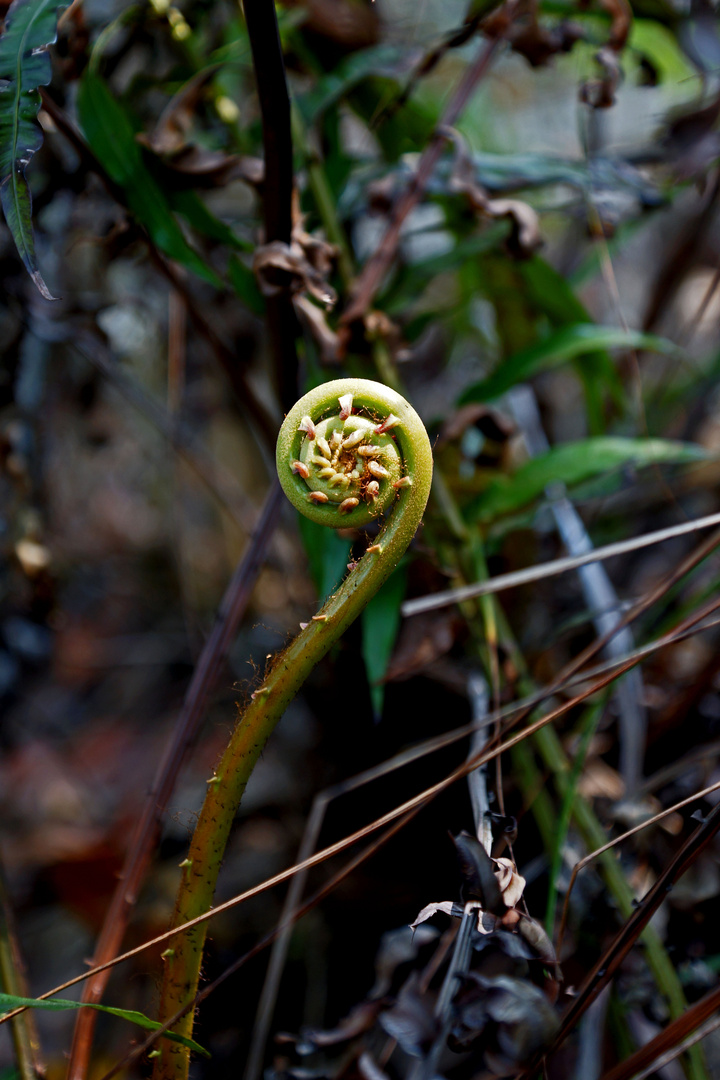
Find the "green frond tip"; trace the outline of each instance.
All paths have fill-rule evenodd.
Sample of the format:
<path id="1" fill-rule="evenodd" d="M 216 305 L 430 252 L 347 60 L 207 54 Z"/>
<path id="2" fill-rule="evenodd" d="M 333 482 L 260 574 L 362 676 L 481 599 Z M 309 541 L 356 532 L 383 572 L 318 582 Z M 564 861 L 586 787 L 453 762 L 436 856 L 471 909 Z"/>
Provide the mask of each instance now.
<path id="1" fill-rule="evenodd" d="M 389 387 L 369 380 L 343 379 L 323 384 L 304 396 L 289 412 L 279 434 L 276 457 L 278 474 L 285 493 L 301 513 L 320 524 L 335 528 L 361 527 L 393 509 L 397 501 L 414 502 L 413 487 L 421 491 L 430 485 L 432 461 L 428 438 L 422 422 L 407 401 Z"/>
<path id="2" fill-rule="evenodd" d="M 56 40 L 58 15 L 68 4 L 68 0 L 14 0 L 8 11 L 4 31 L 0 39 L 0 200 L 5 218 L 25 267 L 45 299 L 53 299 L 39 271 L 35 253 L 32 225 L 32 200 L 25 173 L 31 158 L 41 147 L 43 138 L 37 119 L 41 103 L 39 88 L 50 83 L 52 74 L 51 62 L 47 47 Z"/>

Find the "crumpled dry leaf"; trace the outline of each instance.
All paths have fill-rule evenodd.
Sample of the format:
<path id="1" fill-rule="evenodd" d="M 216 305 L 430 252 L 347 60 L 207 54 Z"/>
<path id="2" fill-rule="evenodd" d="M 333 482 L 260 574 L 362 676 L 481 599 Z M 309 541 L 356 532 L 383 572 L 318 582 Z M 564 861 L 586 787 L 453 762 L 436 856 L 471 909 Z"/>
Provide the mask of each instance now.
<path id="1" fill-rule="evenodd" d="M 369 1001 L 364 1001 L 353 1007 L 347 1015 L 332 1029 L 318 1029 L 304 1028 L 301 1033 L 302 1042 L 312 1043 L 315 1047 L 327 1047 L 337 1045 L 357 1037 L 370 1029 L 374 1024 L 379 1013 L 385 1004 L 381 998 Z"/>
<path id="2" fill-rule="evenodd" d="M 526 881 L 517 871 L 513 861 L 504 857 L 493 860 L 496 867 L 494 872 L 499 886 L 503 901 L 508 908 L 515 908 L 523 893 Z"/>
<path id="3" fill-rule="evenodd" d="M 580 89 L 580 100 L 595 109 L 611 107 L 615 101 L 615 94 L 623 75 L 617 51 L 609 45 L 600 49 L 595 55 L 595 59 L 600 68 L 600 78 L 587 80 Z"/>
<path id="4" fill-rule="evenodd" d="M 458 915 L 462 915 L 462 908 L 451 901 L 445 901 L 441 902 L 434 902 L 424 906 L 410 925 L 410 929 L 414 931 L 418 926 L 439 912 L 441 912 L 449 916 Z"/>
<path id="5" fill-rule="evenodd" d="M 540 959 L 549 967 L 554 967 L 559 977 L 559 966 L 553 944 L 543 926 L 536 920 L 527 915 L 522 914 L 518 924 L 519 933 L 537 954 Z"/>
<path id="6" fill-rule="evenodd" d="M 502 913 L 503 905 L 502 896 L 495 872 L 493 862 L 477 838 L 464 831 L 452 837 L 456 852 L 463 881 L 461 891 L 463 901 L 478 900 L 483 909 L 498 913 Z"/>
<path id="7" fill-rule="evenodd" d="M 537 213 L 527 204 L 517 199 L 492 199 L 477 181 L 473 162 L 466 143 L 460 133 L 451 128 L 444 128 L 443 133 L 455 145 L 455 159 L 449 183 L 451 189 L 465 196 L 476 213 L 493 219 L 510 218 L 513 224 L 513 235 L 509 243 L 520 255 L 530 255 L 542 244 Z"/>
<path id="8" fill-rule="evenodd" d="M 293 298 L 294 308 L 301 324 L 314 339 L 319 348 L 321 362 L 325 364 L 336 364 L 340 362 L 338 336 L 328 324 L 325 314 L 305 296 L 296 294 Z"/>
<path id="9" fill-rule="evenodd" d="M 307 291 L 320 302 L 328 307 L 332 307 L 336 300 L 336 294 L 325 278 L 324 274 L 308 259 L 308 251 L 294 238 L 290 245 L 277 241 L 257 247 L 253 261 L 253 269 L 257 277 L 259 286 L 265 296 L 275 296 L 288 289 L 293 293 Z M 317 248 L 311 253 L 317 257 Z"/>
<path id="10" fill-rule="evenodd" d="M 327 308 L 331 308 L 338 297 L 328 281 L 337 256 L 337 248 L 323 239 L 309 234 L 304 230 L 296 196 L 293 209 L 294 223 L 290 245 L 278 240 L 259 246 L 255 251 L 253 267 L 260 288 L 265 296 L 274 296 L 288 290 L 292 296 L 306 291 Z M 299 314 L 308 320 L 308 312 L 301 307 Z M 329 327 L 325 327 L 326 347 L 328 343 Z M 317 320 L 310 326 L 317 331 L 319 325 Z"/>
<path id="11" fill-rule="evenodd" d="M 485 977 L 472 971 L 461 976 L 461 985 L 453 1000 L 454 1019 L 449 1044 L 453 1050 L 460 1051 L 473 1048 L 481 1037 L 486 1064 L 497 1072 L 497 1065 L 501 1067 L 500 1075 L 513 1075 L 517 1068 L 508 1071 L 504 1068 L 505 1060 L 520 1066 L 531 1060 L 535 1054 L 550 1044 L 558 1025 L 557 1017 L 541 990 L 526 980 L 507 976 Z"/>
<path id="12" fill-rule="evenodd" d="M 412 1057 L 421 1058 L 437 1036 L 437 1021 L 427 1000 L 421 993 L 418 972 L 413 972 L 404 985 L 393 1008 L 380 1015 L 379 1021 L 384 1030 L 397 1041 L 401 1048 Z"/>

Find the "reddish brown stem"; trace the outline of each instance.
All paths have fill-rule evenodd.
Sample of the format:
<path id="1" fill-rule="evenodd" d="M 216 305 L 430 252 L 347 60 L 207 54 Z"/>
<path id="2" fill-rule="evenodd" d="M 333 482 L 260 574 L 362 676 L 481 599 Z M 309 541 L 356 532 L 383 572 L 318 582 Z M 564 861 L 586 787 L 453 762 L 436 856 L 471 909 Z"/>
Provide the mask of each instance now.
<path id="1" fill-rule="evenodd" d="M 720 987 L 716 987 L 688 1009 L 686 1013 L 676 1019 L 655 1037 L 628 1058 L 603 1075 L 602 1080 L 630 1080 L 637 1073 L 651 1064 L 662 1054 L 675 1047 L 707 1020 L 720 1008 Z"/>
<path id="2" fill-rule="evenodd" d="M 468 66 L 453 96 L 448 104 L 439 126 L 422 154 L 414 177 L 395 205 L 390 222 L 377 250 L 365 265 L 358 279 L 349 304 L 341 319 L 347 326 L 362 318 L 371 305 L 396 254 L 403 223 L 420 200 L 442 154 L 446 139 L 446 129 L 455 124 L 466 106 L 478 82 L 483 78 L 502 39 L 498 37 L 485 43 L 474 63 Z"/>
<path id="3" fill-rule="evenodd" d="M 618 933 L 615 939 L 590 973 L 563 1017 L 560 1029 L 552 1046 L 557 1049 L 618 969 L 657 909 L 667 897 L 672 888 L 712 840 L 720 827 L 720 805 L 715 807 L 686 841 Z"/>
<path id="4" fill-rule="evenodd" d="M 270 537 L 277 523 L 281 502 L 280 486 L 276 481 L 267 499 L 256 531 L 225 592 L 213 629 L 204 646 L 190 684 L 177 722 L 157 771 L 154 783 L 147 797 L 95 950 L 93 967 L 111 961 L 118 953 L 132 909 L 136 902 L 156 845 L 162 816 L 173 789 L 188 746 L 196 736 L 209 697 L 216 685 L 238 626 L 245 610 Z M 67 1080 L 82 1080 L 87 1074 L 97 1013 L 92 1010 L 79 1010 L 75 1030 Z M 107 969 L 88 981 L 83 992 L 82 1001 L 96 1003 L 101 1000 L 111 969 Z"/>

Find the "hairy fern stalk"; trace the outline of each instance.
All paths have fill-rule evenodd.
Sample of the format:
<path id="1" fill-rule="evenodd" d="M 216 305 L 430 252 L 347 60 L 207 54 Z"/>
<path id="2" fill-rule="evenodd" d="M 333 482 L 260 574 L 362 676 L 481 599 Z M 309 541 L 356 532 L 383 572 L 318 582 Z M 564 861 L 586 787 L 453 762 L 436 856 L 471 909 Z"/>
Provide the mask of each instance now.
<path id="1" fill-rule="evenodd" d="M 423 423 L 405 399 L 384 385 L 367 380 L 347 379 L 329 382 L 308 393 L 289 412 L 279 434 L 277 446 L 277 472 L 286 495 L 305 516 L 330 527 L 360 527 L 385 514 L 385 526 L 339 588 L 285 651 L 278 656 L 262 685 L 253 694 L 208 785 L 208 791 L 183 868 L 172 926 L 176 926 L 209 911 L 231 826 L 249 777 L 270 733 L 316 664 L 360 613 L 399 562 L 420 524 L 432 482 L 432 452 Z M 205 922 L 177 938 L 173 948 L 166 953 L 160 1017 L 165 1022 L 195 998 L 206 930 Z M 155 1063 L 154 1080 L 186 1080 L 190 1054 L 183 1045 L 164 1044 Z M 179 1034 L 190 1036 L 194 1018 L 191 1010 L 173 1027 Z"/>

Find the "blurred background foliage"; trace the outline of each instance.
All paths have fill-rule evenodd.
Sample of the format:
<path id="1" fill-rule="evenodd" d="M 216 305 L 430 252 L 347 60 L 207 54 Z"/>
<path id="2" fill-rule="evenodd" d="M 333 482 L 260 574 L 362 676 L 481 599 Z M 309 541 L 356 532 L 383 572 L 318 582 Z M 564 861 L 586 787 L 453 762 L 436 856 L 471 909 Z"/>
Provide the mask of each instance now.
<path id="1" fill-rule="evenodd" d="M 598 615 L 580 578 L 570 575 L 402 621 L 402 600 L 563 555 L 568 543 L 552 507 L 570 504 L 589 544 L 613 541 L 718 511 L 720 430 L 719 30 L 715 8 L 706 0 L 517 3 L 499 12 L 480 0 L 297 0 L 277 7 L 292 104 L 297 230 L 332 261 L 323 282 L 338 295 L 332 307 L 307 294 L 305 271 L 292 277 L 298 323 L 298 391 L 346 372 L 402 386 L 431 431 L 440 479 L 422 531 L 407 559 L 289 710 L 255 773 L 233 835 L 217 899 L 226 899 L 293 861 L 314 793 L 469 719 L 468 676 L 483 671 L 499 704 L 548 681 L 591 640 Z M 0 43 L 0 170 L 6 224 L 0 226 L 0 697 L 0 848 L 34 994 L 77 972 L 93 948 L 133 826 L 229 578 L 246 546 L 272 479 L 272 442 L 282 414 L 265 314 L 268 279 L 252 269 L 262 242 L 263 141 L 244 13 L 231 0 L 157 0 L 130 6 L 110 0 L 14 0 Z M 536 743 L 504 763 L 504 801 L 520 823 L 515 855 L 528 881 L 527 906 L 538 918 L 593 840 L 567 809 L 556 839 L 568 761 L 588 731 L 573 784 L 608 834 L 719 779 L 720 678 L 716 632 L 709 630 L 651 656 L 635 689 L 634 735 L 618 721 L 620 698 L 603 698 L 594 720 L 576 710 L 560 723 L 555 748 Z M 272 1028 L 334 1024 L 371 989 L 379 937 L 458 888 L 448 831 L 471 827 L 468 795 L 453 787 L 300 923 L 293 937 Z M 166 927 L 192 819 L 235 714 L 267 662 L 342 576 L 362 538 L 328 534 L 286 511 L 266 548 L 250 603 L 164 818 L 162 842 L 126 939 L 132 946 Z M 658 929 L 690 1002 L 714 985 L 720 965 L 717 856 L 708 852 L 663 909 Z M 359 272 L 373 254 L 469 67 L 490 40 L 498 45 L 402 227 L 390 267 L 361 317 L 343 323 Z M 197 1034 L 214 1056 L 197 1074 L 235 1075 L 246 1057 L 265 960 L 260 955 L 211 1000 Z M 463 748 L 450 747 L 331 804 L 321 841 L 329 843 L 437 779 L 462 759 Z M 604 1060 L 609 1065 L 668 1021 L 643 962 L 635 958 L 613 990 Z M 617 921 L 606 883 L 591 870 L 579 888 L 566 951 L 566 980 L 577 983 Z M 603 603 L 616 612 L 666 578 L 694 544 L 685 538 L 610 562 Z M 283 897 L 274 891 L 214 921 L 205 974 L 216 975 L 277 922 Z M 638 645 L 674 625 L 717 591 L 719 566 L 709 558 L 634 627 Z M 693 823 L 677 814 L 627 848 L 622 866 L 630 896 L 641 894 Z M 150 952 L 113 975 L 107 1001 L 153 1013 L 159 957 Z M 38 1017 L 50 1077 L 62 1075 L 74 1016 L 57 1012 Z M 127 1031 L 107 1020 L 100 1023 L 95 1068 L 100 1076 L 126 1049 Z M 39 38 L 24 61 L 25 91 L 11 65 L 30 15 Z M 0 1063 L 11 1073 L 13 1059 L 6 1027 L 0 1033 Z M 550 1074 L 571 1076 L 569 1057 Z"/>

